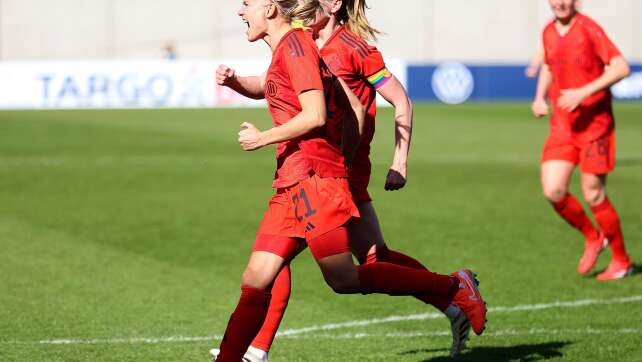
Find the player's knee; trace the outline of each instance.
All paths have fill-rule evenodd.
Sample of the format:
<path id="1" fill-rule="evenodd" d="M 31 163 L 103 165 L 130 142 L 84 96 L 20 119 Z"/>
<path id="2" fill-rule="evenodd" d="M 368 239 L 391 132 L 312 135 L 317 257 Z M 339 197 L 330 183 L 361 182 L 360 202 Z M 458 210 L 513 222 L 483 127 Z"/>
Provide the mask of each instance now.
<path id="1" fill-rule="evenodd" d="M 350 278 L 335 276 L 330 277 L 328 276 L 323 276 L 326 282 L 335 293 L 340 294 L 353 294 L 359 292 L 359 287 L 358 283 L 355 284 Z"/>
<path id="2" fill-rule="evenodd" d="M 244 285 L 263 290 L 267 290 L 268 284 L 269 286 L 269 281 L 265 280 L 265 275 L 266 273 L 256 268 L 251 267 L 247 267 L 242 275 L 242 285 Z"/>
<path id="3" fill-rule="evenodd" d="M 342 281 L 330 280 L 326 280 L 326 282 L 336 294 L 350 294 L 354 293 L 354 292 L 347 283 L 341 282 Z"/>
<path id="4" fill-rule="evenodd" d="M 568 192 L 567 188 L 558 186 L 544 186 L 543 189 L 543 193 L 545 197 L 548 201 L 553 203 L 561 201 L 567 194 Z"/>
<path id="5" fill-rule="evenodd" d="M 587 189 L 583 190 L 583 195 L 585 200 L 589 206 L 596 206 L 600 204 L 604 201 L 605 197 L 605 192 L 603 188 L 590 188 L 592 189 Z"/>

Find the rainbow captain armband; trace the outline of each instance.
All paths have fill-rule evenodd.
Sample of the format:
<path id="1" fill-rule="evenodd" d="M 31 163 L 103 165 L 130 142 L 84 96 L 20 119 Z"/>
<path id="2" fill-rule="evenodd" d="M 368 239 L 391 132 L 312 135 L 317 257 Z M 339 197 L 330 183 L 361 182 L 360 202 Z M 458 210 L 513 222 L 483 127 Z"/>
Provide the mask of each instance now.
<path id="1" fill-rule="evenodd" d="M 389 72 L 387 68 L 384 68 L 378 72 L 367 78 L 368 82 L 376 89 L 378 89 L 385 85 L 391 78 L 392 80 L 392 73 Z"/>

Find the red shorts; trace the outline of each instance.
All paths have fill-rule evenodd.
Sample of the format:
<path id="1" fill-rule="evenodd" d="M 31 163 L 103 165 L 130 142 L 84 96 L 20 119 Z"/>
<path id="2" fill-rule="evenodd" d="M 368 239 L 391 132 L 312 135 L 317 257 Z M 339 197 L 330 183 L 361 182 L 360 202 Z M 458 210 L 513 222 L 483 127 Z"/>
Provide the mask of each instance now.
<path id="1" fill-rule="evenodd" d="M 277 190 L 276 194 L 271 198 L 268 208 L 260 225 L 255 243 L 254 250 L 271 252 L 287 259 L 299 252 L 302 240 L 306 240 L 316 258 L 339 254 L 350 250 L 347 240 L 342 240 L 335 245 L 324 245 L 321 252 L 318 247 L 309 244 L 312 240 L 344 225 L 354 217 L 359 217 L 359 212 L 352 199 L 349 189 L 347 179 L 337 178 L 324 178 L 314 175 L 290 187 Z"/>
<path id="2" fill-rule="evenodd" d="M 574 142 L 570 139 L 562 139 L 550 133 L 543 148 L 541 162 L 552 160 L 564 160 L 580 166 L 582 172 L 597 175 L 606 174 L 612 171 L 615 165 L 615 133 L 612 131 L 602 137 L 588 143 L 581 144 Z"/>

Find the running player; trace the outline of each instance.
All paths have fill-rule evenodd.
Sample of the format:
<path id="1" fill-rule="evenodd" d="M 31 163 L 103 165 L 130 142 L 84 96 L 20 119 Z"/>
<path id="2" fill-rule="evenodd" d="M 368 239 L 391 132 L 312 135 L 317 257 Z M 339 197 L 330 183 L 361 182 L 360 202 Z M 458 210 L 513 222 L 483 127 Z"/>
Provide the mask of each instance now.
<path id="1" fill-rule="evenodd" d="M 321 0 L 319 6 L 319 13 L 313 23 L 308 25 L 314 30 L 322 58 L 335 74 L 344 80 L 367 108 L 367 115 L 364 134 L 349 172 L 349 184 L 353 197 L 362 217 L 349 225 L 351 248 L 360 263 L 371 263 L 378 260 L 420 269 L 426 269 L 421 263 L 405 255 L 387 248 L 384 242 L 377 217 L 367 190 L 371 171 L 369 151 L 375 128 L 376 102 L 377 91 L 395 107 L 396 133 L 396 144 L 393 164 L 388 174 L 385 189 L 396 190 L 405 186 L 407 161 L 412 127 L 412 108 L 403 86 L 388 70 L 379 51 L 365 42 L 364 38 L 374 39 L 379 32 L 370 26 L 365 15 L 366 3 L 362 0 Z M 272 298 L 266 321 L 244 358 L 253 361 L 267 361 L 267 355 L 288 303 L 290 292 L 290 271 L 287 265 L 279 275 L 272 290 Z M 464 347 L 470 326 L 464 311 L 449 300 L 421 294 L 417 298 L 436 307 L 447 315 L 451 323 L 452 337 L 451 354 L 455 355 Z M 261 99 L 265 90 L 265 76 L 241 77 L 236 75 L 233 69 L 221 65 L 217 72 L 217 82 L 252 98 Z M 212 349 L 212 356 L 218 355 L 218 349 Z"/>
<path id="2" fill-rule="evenodd" d="M 216 361 L 240 361 L 264 321 L 269 305 L 272 286 L 287 257 L 293 256 L 303 240 L 307 244 L 320 267 L 326 281 L 337 293 L 347 294 L 360 293 L 383 293 L 391 295 L 410 295 L 431 294 L 460 303 L 484 321 L 486 311 L 472 274 L 467 268 L 449 276 L 378 261 L 357 267 L 353 264 L 348 239 L 347 223 L 359 215 L 349 190 L 344 159 L 335 143 L 336 125 L 343 121 L 347 101 L 335 81 L 320 59 L 314 41 L 301 29 L 294 29 L 290 26 L 294 16 L 315 18 L 316 0 L 244 0 L 238 13 L 248 25 L 248 41 L 265 40 L 272 50 L 272 61 L 266 76 L 265 94 L 275 127 L 263 132 L 250 123 L 242 124 L 243 129 L 239 134 L 239 142 L 244 150 L 251 151 L 272 144 L 277 144 L 277 169 L 273 185 L 277 190 L 271 201 L 259 229 L 251 257 L 243 276 L 241 298 L 229 322 Z"/>
<path id="3" fill-rule="evenodd" d="M 576 0 L 549 0 L 555 19 L 546 26 L 543 32 L 543 43 L 545 54 L 545 61 L 540 72 L 536 95 L 532 105 L 532 112 L 537 118 L 548 115 L 547 94 L 553 106 L 549 135 L 544 146 L 542 155 L 541 178 L 544 196 L 552 203 L 554 209 L 560 216 L 584 235 L 585 239 L 584 253 L 577 268 L 578 274 L 587 274 L 593 267 L 599 254 L 608 244 L 614 257 L 605 271 L 597 275 L 598 280 L 620 279 L 632 273 L 632 264 L 626 251 L 618 215 L 606 194 L 606 175 L 613 170 L 615 165 L 615 139 L 611 95 L 609 87 L 630 74 L 629 66 L 617 48 L 598 24 L 590 18 L 578 12 Z M 598 225 L 597 229 L 587 216 L 578 200 L 567 191 L 573 171 L 578 164 L 581 172 L 581 187 L 584 199 L 589 204 Z"/>

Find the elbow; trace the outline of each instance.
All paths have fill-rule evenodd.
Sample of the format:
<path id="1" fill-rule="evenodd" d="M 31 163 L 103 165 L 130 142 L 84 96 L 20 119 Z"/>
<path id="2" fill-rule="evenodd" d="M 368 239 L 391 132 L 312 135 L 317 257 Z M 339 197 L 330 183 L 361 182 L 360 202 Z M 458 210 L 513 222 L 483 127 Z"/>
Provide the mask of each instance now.
<path id="1" fill-rule="evenodd" d="M 320 112 L 313 117 L 312 116 L 311 122 L 311 126 L 313 129 L 322 127 L 326 124 L 327 118 L 326 113 L 324 112 Z"/>
<path id="2" fill-rule="evenodd" d="M 408 96 L 406 96 L 396 101 L 398 102 L 393 102 L 393 105 L 398 113 L 407 114 L 411 114 L 413 105 L 412 102 Z"/>
<path id="3" fill-rule="evenodd" d="M 631 74 L 631 70 L 629 65 L 627 61 L 622 57 L 617 57 L 619 58 L 614 59 L 612 63 L 610 64 L 613 69 L 613 73 L 617 74 L 617 81 L 621 80 L 627 77 Z"/>
<path id="4" fill-rule="evenodd" d="M 409 97 L 405 97 L 402 101 L 394 104 L 396 112 L 396 122 L 399 124 L 409 128 L 412 126 L 413 110 L 413 106 L 412 102 Z"/>
<path id="5" fill-rule="evenodd" d="M 623 79 L 631 75 L 631 70 L 629 64 L 625 62 L 623 66 L 622 73 L 622 79 Z"/>

